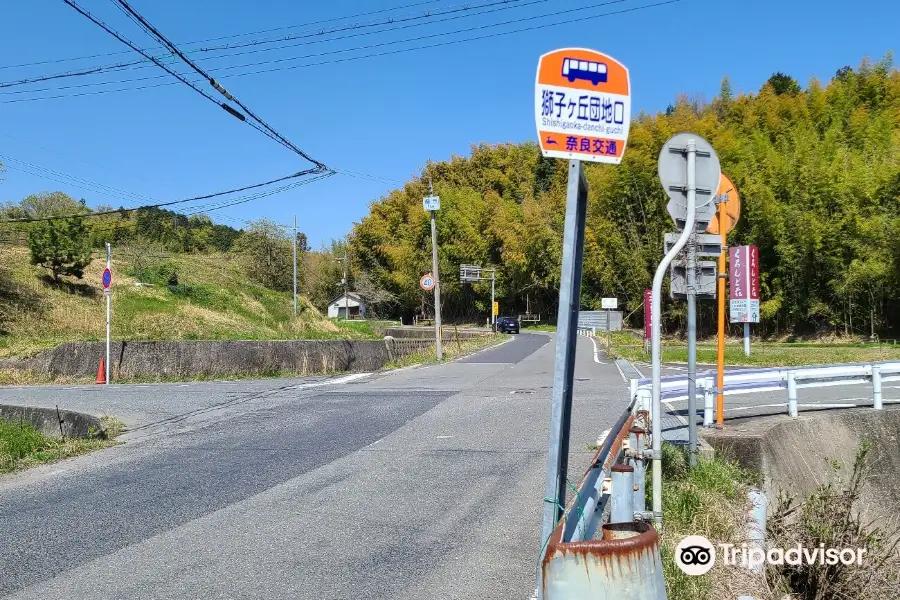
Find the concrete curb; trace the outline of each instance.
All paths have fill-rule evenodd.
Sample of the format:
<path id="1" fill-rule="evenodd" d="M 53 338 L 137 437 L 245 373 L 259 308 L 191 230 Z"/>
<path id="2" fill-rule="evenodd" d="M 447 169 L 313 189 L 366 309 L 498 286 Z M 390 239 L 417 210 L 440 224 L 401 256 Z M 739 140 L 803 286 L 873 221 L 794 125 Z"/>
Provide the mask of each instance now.
<path id="1" fill-rule="evenodd" d="M 0 404 L 0 418 L 14 422 L 21 420 L 29 422 L 42 434 L 47 437 L 58 439 L 63 437 L 72 438 L 106 437 L 107 429 L 97 416 L 63 409 L 32 407 Z"/>

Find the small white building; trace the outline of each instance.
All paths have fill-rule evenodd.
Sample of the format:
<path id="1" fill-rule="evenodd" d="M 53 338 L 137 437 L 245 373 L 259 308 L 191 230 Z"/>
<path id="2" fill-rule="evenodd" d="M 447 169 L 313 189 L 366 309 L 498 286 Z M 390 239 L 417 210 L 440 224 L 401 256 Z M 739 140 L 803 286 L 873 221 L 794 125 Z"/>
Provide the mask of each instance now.
<path id="1" fill-rule="evenodd" d="M 348 318 L 347 313 L 349 310 L 349 318 L 364 318 L 366 311 L 365 305 L 359 295 L 353 292 L 347 292 L 329 303 L 327 314 L 329 318 Z"/>

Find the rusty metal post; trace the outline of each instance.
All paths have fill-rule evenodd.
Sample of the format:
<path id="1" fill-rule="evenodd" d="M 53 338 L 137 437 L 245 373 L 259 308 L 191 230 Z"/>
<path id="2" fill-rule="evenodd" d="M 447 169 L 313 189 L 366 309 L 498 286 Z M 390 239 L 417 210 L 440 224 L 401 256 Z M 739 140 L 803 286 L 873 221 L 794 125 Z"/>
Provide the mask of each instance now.
<path id="1" fill-rule="evenodd" d="M 542 565 L 543 580 L 541 589 L 544 600 L 667 600 L 659 547 L 659 538 L 654 528 L 647 522 L 607 523 L 602 526 L 603 539 L 569 544 L 551 542 Z"/>
<path id="2" fill-rule="evenodd" d="M 871 370 L 871 375 L 873 390 L 873 398 L 874 408 L 880 410 L 883 408 L 882 399 L 882 392 L 881 369 L 880 365 L 872 365 Z"/>
<path id="3" fill-rule="evenodd" d="M 628 465 L 620 464 L 611 467 L 612 488 L 610 523 L 626 523 L 634 521 L 634 468 Z"/>
<path id="4" fill-rule="evenodd" d="M 630 463 L 634 470 L 633 479 L 633 502 L 634 512 L 642 513 L 646 510 L 645 493 L 645 461 L 644 454 L 646 434 L 645 429 L 638 427 L 632 427 L 629 431 L 629 442 L 630 448 L 633 453 Z"/>
<path id="5" fill-rule="evenodd" d="M 788 411 L 790 417 L 798 417 L 797 400 L 796 373 L 795 371 L 787 371 L 787 378 L 788 400 Z"/>

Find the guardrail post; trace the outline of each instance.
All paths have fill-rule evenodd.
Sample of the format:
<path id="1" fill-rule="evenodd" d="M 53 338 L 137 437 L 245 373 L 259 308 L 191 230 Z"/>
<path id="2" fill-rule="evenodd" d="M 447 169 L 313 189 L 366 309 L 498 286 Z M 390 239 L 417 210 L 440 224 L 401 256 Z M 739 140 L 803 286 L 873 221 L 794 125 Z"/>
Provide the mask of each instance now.
<path id="1" fill-rule="evenodd" d="M 798 417 L 797 400 L 796 373 L 795 371 L 788 371 L 787 374 L 788 402 L 788 412 L 790 417 Z"/>
<path id="2" fill-rule="evenodd" d="M 640 400 L 637 404 L 639 410 L 645 411 L 649 413 L 651 409 L 652 399 L 652 390 L 645 388 L 638 390 L 638 396 Z"/>
<path id="3" fill-rule="evenodd" d="M 610 523 L 626 523 L 634 521 L 634 468 L 630 466 L 621 464 L 617 464 L 611 468 L 612 487 Z"/>
<path id="4" fill-rule="evenodd" d="M 632 427 L 629 431 L 629 444 L 631 451 L 636 454 L 631 457 L 630 463 L 633 468 L 633 502 L 634 512 L 638 512 L 643 513 L 646 509 L 645 494 L 645 461 L 644 454 L 646 434 L 645 429 L 638 427 Z"/>
<path id="5" fill-rule="evenodd" d="M 714 403 L 715 397 L 714 378 L 706 378 L 703 383 L 704 403 L 704 412 L 703 423 L 704 427 L 712 427 L 714 418 Z"/>
<path id="6" fill-rule="evenodd" d="M 873 396 L 874 408 L 880 410 L 883 408 L 882 397 L 881 367 L 877 365 L 872 365 L 871 370 L 871 375 L 873 390 Z"/>

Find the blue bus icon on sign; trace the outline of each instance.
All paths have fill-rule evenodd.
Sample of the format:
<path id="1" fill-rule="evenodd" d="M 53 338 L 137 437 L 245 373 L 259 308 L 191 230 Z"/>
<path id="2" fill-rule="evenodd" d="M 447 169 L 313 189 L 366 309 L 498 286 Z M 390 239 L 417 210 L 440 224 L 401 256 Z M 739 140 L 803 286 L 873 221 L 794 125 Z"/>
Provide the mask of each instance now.
<path id="1" fill-rule="evenodd" d="M 578 79 L 590 81 L 595 85 L 607 82 L 608 71 L 606 63 L 574 59 L 576 58 L 563 58 L 562 75 L 572 82 Z"/>

